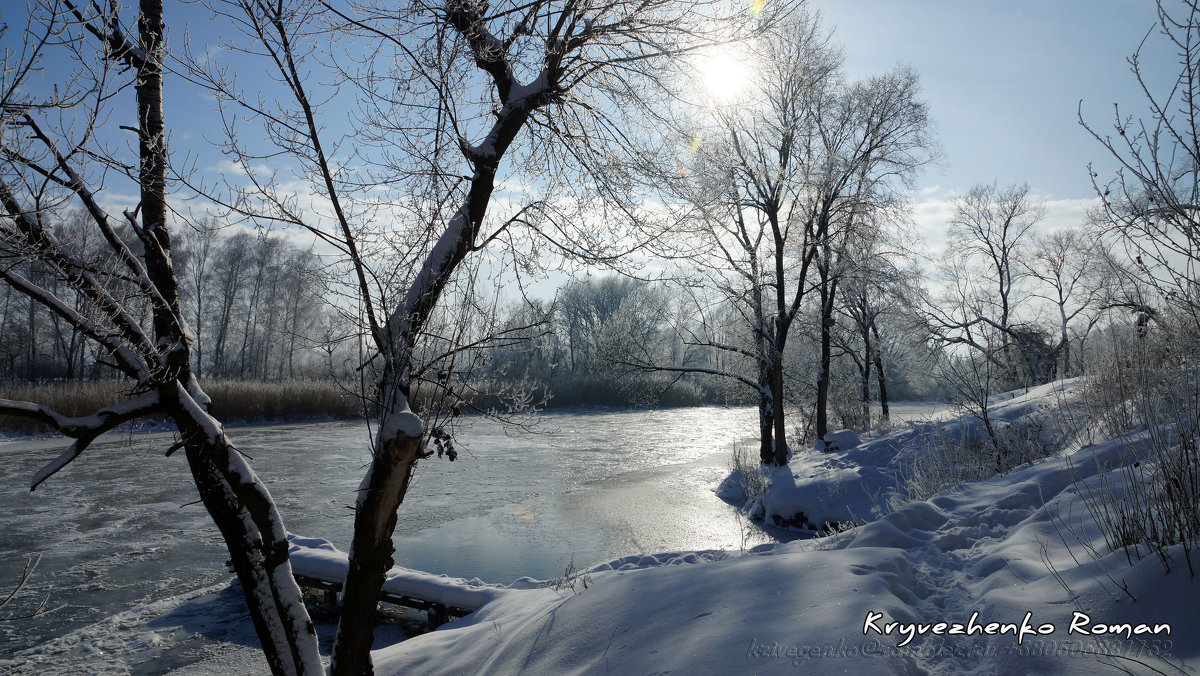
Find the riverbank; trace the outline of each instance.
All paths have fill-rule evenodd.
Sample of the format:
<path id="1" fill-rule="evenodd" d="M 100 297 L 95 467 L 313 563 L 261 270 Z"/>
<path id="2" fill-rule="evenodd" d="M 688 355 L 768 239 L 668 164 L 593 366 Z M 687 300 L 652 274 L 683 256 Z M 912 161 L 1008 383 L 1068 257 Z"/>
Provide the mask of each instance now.
<path id="1" fill-rule="evenodd" d="M 878 674 L 1049 673 L 1089 676 L 1099 673 L 1195 673 L 1200 667 L 1200 576 L 1195 575 L 1195 540 L 1167 542 L 1156 552 L 1112 539 L 1112 528 L 1142 517 L 1167 523 L 1170 515 L 1116 500 L 1164 483 L 1151 437 L 1194 444 L 1195 431 L 1169 420 L 1161 430 L 1138 429 L 1115 435 L 1087 417 L 1071 420 L 1077 382 L 1038 387 L 1020 396 L 1000 397 L 990 412 L 1010 430 L 1046 430 L 1055 421 L 1071 431 L 1045 458 L 984 481 L 956 481 L 924 499 L 895 493 L 901 473 L 891 471 L 905 455 L 930 452 L 932 438 L 959 438 L 972 417 L 942 413 L 929 422 L 861 442 L 861 447 L 845 452 L 800 451 L 775 477 L 787 477 L 792 514 L 803 509 L 808 521 L 838 523 L 847 528 L 827 537 L 761 545 L 715 556 L 708 551 L 621 558 L 576 574 L 576 584 L 535 587 L 513 585 L 476 612 L 431 632 L 373 652 L 378 674 L 541 673 L 874 673 Z"/>

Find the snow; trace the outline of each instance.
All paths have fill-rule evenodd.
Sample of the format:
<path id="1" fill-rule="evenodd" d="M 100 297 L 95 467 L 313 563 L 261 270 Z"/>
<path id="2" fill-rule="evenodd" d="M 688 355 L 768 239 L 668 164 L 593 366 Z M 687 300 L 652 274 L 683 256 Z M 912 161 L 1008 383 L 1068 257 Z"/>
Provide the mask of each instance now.
<path id="1" fill-rule="evenodd" d="M 409 438 L 420 438 L 423 434 L 423 426 L 420 418 L 405 406 L 404 410 L 394 412 L 385 417 L 385 425 L 380 432 L 380 438 L 386 440 L 398 439 L 402 437 Z"/>
<path id="2" fill-rule="evenodd" d="M 476 580 L 467 580 L 394 566 L 386 575 L 382 590 L 386 594 L 409 597 L 439 603 L 444 606 L 473 611 L 498 598 L 506 592 L 505 588 Z M 320 538 L 308 538 L 289 533 L 289 556 L 294 574 L 319 580 L 334 582 L 344 581 L 348 568 L 348 557 L 331 543 Z"/>
<path id="3" fill-rule="evenodd" d="M 1119 444 L 1085 425 L 1061 442 L 1061 452 L 997 478 L 946 488 L 928 499 L 904 504 L 896 483 L 911 467 L 914 453 L 935 433 L 972 439 L 981 433 L 979 420 L 945 414 L 837 452 L 799 452 L 778 472 L 763 504 L 783 520 L 803 511 L 808 527 L 835 522 L 862 524 L 828 537 L 728 551 L 677 551 L 624 556 L 550 582 L 524 577 L 504 586 L 398 568 L 389 573 L 386 593 L 421 597 L 475 612 L 427 634 L 388 644 L 399 636 L 377 638 L 376 673 L 687 673 L 1062 673 L 1194 673 L 1200 670 L 1200 580 L 1189 575 L 1180 546 L 1168 551 L 1175 561 L 1169 574 L 1153 555 L 1130 563 L 1123 553 L 1110 553 L 1080 500 L 1080 481 L 1121 489 Z M 0 655 L 0 672 L 65 673 L 86 658 L 86 672 L 160 672 L 183 663 L 180 639 L 217 632 L 218 619 L 241 613 L 243 630 L 196 673 L 259 673 L 266 663 L 248 658 L 255 642 L 239 591 L 225 582 L 110 618 L 19 654 Z M 1003 428 L 1038 429 L 1055 420 L 1080 417 L 1078 384 L 1064 383 L 996 399 L 990 418 Z M 346 555 L 326 540 L 292 536 L 291 565 L 297 574 L 335 580 L 345 577 Z M 121 521 L 99 539 L 134 538 L 129 521 Z M 677 456 L 660 470 L 684 477 L 690 456 Z M 1125 450 L 1136 449 L 1148 436 L 1145 430 L 1125 437 Z M 315 484 L 298 500 L 317 506 Z M 195 509 L 170 518 L 204 520 Z M 154 504 L 178 505 L 181 500 L 164 494 Z M 178 485 L 178 478 L 152 481 L 150 487 Z M 198 528 L 180 524 L 181 537 L 193 537 Z M 707 430 L 696 443 L 710 443 Z M 347 495 L 353 483 L 336 488 Z"/>
<path id="4" fill-rule="evenodd" d="M 765 521 L 772 524 L 819 530 L 830 524 L 852 524 L 870 521 L 878 517 L 892 505 L 903 501 L 898 489 L 901 478 L 910 475 L 915 453 L 926 446 L 934 436 L 982 442 L 985 434 L 982 421 L 969 415 L 953 418 L 951 410 L 946 410 L 927 421 L 909 423 L 907 429 L 863 442 L 851 429 L 827 433 L 824 444 L 793 455 L 788 465 L 779 469 L 764 500 Z M 1037 387 L 1024 394 L 1006 393 L 993 397 L 988 414 L 993 424 L 999 427 L 1030 426 L 1042 422 L 1052 410 L 1057 417 L 1080 418 L 1081 398 L 1076 384 L 1054 383 Z"/>
<path id="5" fill-rule="evenodd" d="M 1129 564 L 1123 552 L 1111 553 L 1080 501 L 1079 482 L 1104 480 L 1119 488 L 1121 474 L 1112 471 L 1119 445 L 1111 439 L 1070 439 L 1061 453 L 996 478 L 949 487 L 928 500 L 900 504 L 895 480 L 911 461 L 912 447 L 930 427 L 968 436 L 978 433 L 976 420 L 946 416 L 839 452 L 799 454 L 779 472 L 765 502 L 772 515 L 802 509 L 810 522 L 853 521 L 866 523 L 829 537 L 758 546 L 741 553 L 687 552 L 621 558 L 553 586 L 524 579 L 492 594 L 472 615 L 374 653 L 377 673 L 767 673 L 1043 673 L 1193 673 L 1200 668 L 1200 579 L 1190 576 L 1179 544 L 1168 551 L 1175 561 L 1169 573 L 1153 555 Z M 1072 412 L 1078 384 L 1047 386 L 999 402 L 991 411 L 995 423 L 1013 425 Z"/>
<path id="6" fill-rule="evenodd" d="M 823 440 L 818 441 L 814 446 L 814 450 L 827 452 L 849 450 L 861 444 L 861 440 L 858 434 L 852 430 L 845 429 L 825 433 Z"/>

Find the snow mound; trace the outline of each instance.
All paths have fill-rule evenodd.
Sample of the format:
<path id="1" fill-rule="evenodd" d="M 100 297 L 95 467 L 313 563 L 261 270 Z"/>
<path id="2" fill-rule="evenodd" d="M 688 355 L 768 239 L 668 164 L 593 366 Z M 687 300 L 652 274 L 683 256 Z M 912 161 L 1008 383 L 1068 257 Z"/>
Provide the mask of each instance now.
<path id="1" fill-rule="evenodd" d="M 744 483 L 743 475 L 741 470 L 734 470 L 720 482 L 714 491 L 717 497 L 732 502 L 742 502 L 746 500 L 747 496 L 743 487 Z"/>
<path id="2" fill-rule="evenodd" d="M 831 431 L 814 449 L 794 454 L 787 465 L 778 469 L 760 510 L 761 518 L 772 525 L 804 531 L 821 531 L 872 521 L 904 501 L 898 489 L 905 477 L 911 476 L 915 454 L 935 438 L 951 439 L 961 443 L 983 443 L 986 433 L 982 420 L 968 414 L 955 418 L 944 413 L 924 422 L 919 422 L 881 437 L 863 441 L 851 430 Z M 1065 427 L 1054 423 L 1056 418 L 1081 419 L 1082 381 L 1077 379 L 1040 386 L 1022 394 L 1006 393 L 994 397 L 988 416 L 995 427 L 1008 430 L 1031 446 L 1042 444 L 1071 445 L 1069 440 L 1045 438 Z M 754 515 L 756 505 L 747 505 L 746 511 Z"/>
<path id="3" fill-rule="evenodd" d="M 826 433 L 823 438 L 814 445 L 814 450 L 828 452 L 849 450 L 856 447 L 861 444 L 861 440 L 857 433 L 849 429 L 843 429 Z"/>
<path id="4" fill-rule="evenodd" d="M 634 555 L 620 558 L 606 563 L 600 564 L 589 569 L 588 574 L 613 570 L 622 571 L 637 570 L 646 568 L 701 563 L 725 559 L 729 554 L 718 550 L 705 550 L 701 551 L 665 553 L 650 555 Z"/>
<path id="5" fill-rule="evenodd" d="M 477 579 L 467 580 L 400 567 L 393 567 L 386 575 L 382 588 L 384 594 L 421 599 L 464 610 L 473 611 L 496 599 L 507 590 L 503 587 L 486 583 Z M 289 557 L 294 574 L 314 579 L 340 583 L 344 581 L 348 570 L 348 555 L 326 540 L 289 534 Z"/>

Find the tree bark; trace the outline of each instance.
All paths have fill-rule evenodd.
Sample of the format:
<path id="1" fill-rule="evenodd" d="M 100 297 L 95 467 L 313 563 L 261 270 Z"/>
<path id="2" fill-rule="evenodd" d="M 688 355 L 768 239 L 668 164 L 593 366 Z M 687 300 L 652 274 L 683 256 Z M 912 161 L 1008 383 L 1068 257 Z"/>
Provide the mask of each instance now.
<path id="1" fill-rule="evenodd" d="M 816 435 L 818 440 L 823 440 L 825 435 L 828 431 L 828 403 L 829 381 L 831 368 L 832 328 L 834 320 L 832 316 L 833 302 L 833 286 L 823 279 L 821 290 L 820 342 L 819 370 L 817 379 L 816 418 Z"/>
<path id="2" fill-rule="evenodd" d="M 418 339 L 453 272 L 470 251 L 481 226 L 494 189 L 496 172 L 501 158 L 529 117 L 530 108 L 505 108 L 491 129 L 492 153 L 475 159 L 475 172 L 464 202 L 430 251 L 414 281 L 376 339 L 386 360 L 380 387 L 381 399 L 384 403 L 370 467 L 360 487 L 356 506 L 355 533 L 349 557 L 342 616 L 335 639 L 332 669 L 334 676 L 361 676 L 373 673 L 369 650 L 372 642 L 375 608 L 386 571 L 391 567 L 394 548 L 391 539 L 398 511 L 418 459 L 423 432 L 420 419 L 409 410 L 409 376 Z M 370 619 L 369 629 L 361 623 Z"/>
<path id="3" fill-rule="evenodd" d="M 760 447 L 760 459 L 763 464 L 775 464 L 775 457 L 773 439 L 774 419 L 771 402 L 767 394 L 760 394 L 759 401 Z M 769 383 L 763 383 L 764 387 L 769 387 Z"/>
<path id="4" fill-rule="evenodd" d="M 782 356 L 782 350 L 778 349 L 773 356 L 771 375 L 771 392 L 773 405 L 774 439 L 774 465 L 779 466 L 786 465 L 788 460 L 787 454 L 788 450 L 786 440 L 785 418 L 783 413 L 784 387 Z"/>
<path id="5" fill-rule="evenodd" d="M 861 386 L 861 409 L 863 420 L 864 429 L 870 428 L 870 382 L 872 363 L 871 359 L 873 350 L 869 334 L 864 332 L 863 336 L 864 340 L 864 352 L 862 361 Z"/>
<path id="6" fill-rule="evenodd" d="M 188 441 L 185 446 L 187 461 L 203 504 L 221 533 L 226 544 L 265 656 L 274 674 L 323 674 L 314 626 L 304 610 L 301 592 L 293 576 L 288 556 L 289 545 L 280 515 L 265 488 L 223 434 L 213 440 L 188 417 L 175 416 L 181 432 Z"/>
<path id="7" fill-rule="evenodd" d="M 397 513 L 420 454 L 421 436 L 412 437 L 401 434 L 386 439 L 381 432 L 376 442 L 375 459 L 360 489 L 361 494 L 355 516 L 354 536 L 350 553 L 350 566 L 345 583 L 341 617 L 338 627 L 333 658 L 334 674 L 357 675 L 374 674 L 370 658 L 377 606 L 386 573 L 393 565 L 394 546 L 391 539 L 397 522 Z M 416 416 L 406 409 L 386 412 L 381 418 L 381 429 L 388 429 L 390 418 L 397 416 Z"/>

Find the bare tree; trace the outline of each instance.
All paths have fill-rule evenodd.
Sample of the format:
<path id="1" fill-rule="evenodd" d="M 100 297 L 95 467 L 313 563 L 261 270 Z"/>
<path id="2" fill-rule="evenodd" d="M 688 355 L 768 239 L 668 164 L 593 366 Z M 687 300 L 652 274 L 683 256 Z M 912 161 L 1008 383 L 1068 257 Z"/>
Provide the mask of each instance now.
<path id="1" fill-rule="evenodd" d="M 915 265 L 912 253 L 895 234 L 879 228 L 868 228 L 857 233 L 851 245 L 853 266 L 838 288 L 840 314 L 849 321 L 849 329 L 833 334 L 838 346 L 853 362 L 859 374 L 861 417 L 864 425 L 870 425 L 871 377 L 876 378 L 882 422 L 886 424 L 890 417 L 887 383 L 884 360 L 884 342 L 880 329 L 888 316 L 901 317 L 915 315 L 914 303 L 919 297 L 920 269 Z"/>
<path id="2" fill-rule="evenodd" d="M 1030 259 L 1023 263 L 1029 275 L 1042 283 L 1031 294 L 1050 303 L 1053 308 L 1058 335 L 1057 343 L 1050 348 L 1057 361 L 1056 373 L 1060 377 L 1068 377 L 1083 371 L 1073 367 L 1071 361 L 1071 342 L 1076 341 L 1082 348 L 1092 330 L 1115 301 L 1116 289 L 1112 266 L 1108 264 L 1108 255 L 1098 243 L 1088 238 L 1082 230 L 1071 229 L 1035 237 Z"/>
<path id="3" fill-rule="evenodd" d="M 598 281 L 586 280 L 574 280 L 563 287 L 558 294 L 555 305 L 555 315 L 565 334 L 571 372 L 592 371 L 598 366 L 599 343 L 600 334 L 626 299 L 638 290 L 639 284 L 636 280 L 614 276 L 609 276 Z"/>
<path id="4" fill-rule="evenodd" d="M 869 210 L 889 199 L 890 189 L 907 182 L 932 156 L 926 108 L 919 98 L 918 76 L 910 68 L 854 83 L 845 82 L 840 71 L 840 55 L 829 46 L 829 35 L 814 16 L 803 15 L 779 32 L 760 39 L 761 62 L 750 99 L 739 103 L 737 111 L 718 111 L 707 135 L 717 138 L 699 148 L 680 189 L 695 206 L 687 240 L 695 247 L 688 260 L 746 323 L 747 339 L 733 344 L 718 339 L 719 324 L 702 320 L 684 341 L 691 346 L 740 356 L 753 362 L 757 373 L 683 364 L 642 366 L 684 372 L 707 373 L 743 382 L 757 392 L 760 414 L 760 457 L 763 463 L 781 465 L 787 462 L 784 357 L 795 320 L 815 289 L 821 296 L 821 316 L 831 318 L 842 263 L 840 246 Z M 818 388 L 818 400 L 828 395 L 828 348 Z M 824 434 L 824 401 L 818 402 L 818 432 Z M 699 301 L 698 310 L 717 306 Z"/>
<path id="5" fill-rule="evenodd" d="M 80 456 L 100 434 L 142 416 L 165 415 L 177 425 L 179 440 L 167 453 L 183 448 L 202 501 L 225 539 L 268 662 L 276 673 L 322 673 L 314 631 L 288 563 L 286 532 L 269 493 L 207 410 L 209 400 L 190 368 L 191 337 L 182 314 L 167 219 L 167 152 L 162 100 L 165 29 L 161 0 L 141 0 L 135 37 L 128 34 L 116 5 L 79 7 L 66 0 L 42 9 L 26 29 L 24 54 L 6 54 L 0 98 L 0 208 L 0 248 L 8 258 L 19 256 L 38 261 L 52 277 L 86 300 L 86 312 L 76 311 L 62 295 L 20 273 L 13 265 L 0 265 L 0 279 L 86 335 L 104 351 L 107 364 L 130 380 L 129 398 L 83 417 L 70 417 L 34 402 L 0 400 L 0 413 L 37 419 L 76 441 L 34 476 L 33 489 Z M 71 205 L 81 206 L 107 245 L 108 255 L 99 259 L 85 256 L 55 236 L 47 221 Z M 77 70 L 46 95 L 39 96 L 31 80 L 44 50 L 55 48 L 72 54 Z M 127 126 L 138 138 L 136 157 L 126 161 L 105 145 L 102 119 L 130 104 L 135 123 Z M 139 204 L 116 219 L 100 202 L 97 191 L 105 187 L 106 171 L 129 177 L 139 192 Z M 127 242 L 118 223 L 131 231 L 137 242 Z M 138 307 L 149 309 L 144 322 Z"/>
<path id="6" fill-rule="evenodd" d="M 962 345 L 985 355 L 999 371 L 989 378 L 1014 385 L 1042 380 L 1044 372 L 1037 363 L 1038 354 L 1031 342 L 1030 326 L 1018 316 L 1017 310 L 1028 297 L 1022 282 L 1030 273 L 1020 263 L 1032 241 L 1035 226 L 1045 216 L 1044 204 L 1031 202 L 1029 184 L 1014 185 L 1002 190 L 993 185 L 979 184 L 958 198 L 950 225 L 947 252 L 939 271 L 947 290 L 939 304 L 931 307 L 928 315 L 934 335 L 945 345 Z M 984 338 L 998 332 L 997 339 Z"/>
<path id="7" fill-rule="evenodd" d="M 882 226 L 908 208 L 901 190 L 912 187 L 916 174 L 934 158 L 931 139 L 928 134 L 928 110 L 920 100 L 919 78 L 913 69 L 901 68 L 893 72 L 857 83 L 846 93 L 849 114 L 834 123 L 833 129 L 850 128 L 845 145 L 832 154 L 835 159 L 817 194 L 821 204 L 833 205 L 822 218 L 830 222 L 815 241 L 820 253 L 815 257 L 819 297 L 820 363 L 816 391 L 815 432 L 820 439 L 828 430 L 827 414 L 833 327 L 838 285 L 845 272 L 854 268 L 858 250 L 854 243 L 874 236 Z"/>
<path id="8" fill-rule="evenodd" d="M 1091 168 L 1092 183 L 1100 200 L 1098 219 L 1135 262 L 1138 276 L 1151 283 L 1164 302 L 1189 317 L 1194 330 L 1200 330 L 1200 174 L 1200 143 L 1196 131 L 1200 123 L 1196 102 L 1200 95 L 1200 63 L 1195 56 L 1200 48 L 1200 4 L 1193 0 L 1181 0 L 1175 9 L 1167 9 L 1168 3 L 1157 2 L 1157 30 L 1164 48 L 1177 52 L 1180 69 L 1170 88 L 1157 92 L 1141 58 L 1149 45 L 1153 28 L 1128 60 L 1132 75 L 1145 95 L 1146 117 L 1131 115 L 1114 103 L 1111 133 L 1085 121 L 1080 104 L 1079 122 L 1118 163 L 1115 176 L 1105 181 Z"/>
<path id="9" fill-rule="evenodd" d="M 358 492 L 349 568 L 332 662 L 334 674 L 369 674 L 375 608 L 385 573 L 392 564 L 392 536 L 399 507 L 418 461 L 432 454 L 424 440 L 438 428 L 439 403 L 456 404 L 453 392 L 437 384 L 455 382 L 454 365 L 465 338 L 452 332 L 444 350 L 429 348 L 446 337 L 434 335 L 436 314 L 457 299 L 471 298 L 470 260 L 489 244 L 526 263 L 530 246 L 595 257 L 615 249 L 603 236 L 603 209 L 625 210 L 636 200 L 601 201 L 622 189 L 620 166 L 611 166 L 613 156 L 636 162 L 634 141 L 652 133 L 639 119 L 666 82 L 671 57 L 758 27 L 719 3 L 660 1 L 582 3 L 573 1 L 412 3 L 399 11 L 391 5 L 252 1 L 211 5 L 243 30 L 248 41 L 228 46 L 265 62 L 276 88 L 261 92 L 242 92 L 227 65 L 198 57 L 192 64 L 195 79 L 205 79 L 217 97 L 229 132 L 225 152 L 245 172 L 222 202 L 231 213 L 259 222 L 267 221 L 305 228 L 339 253 L 373 353 L 367 359 L 378 379 L 369 394 L 379 412 L 369 467 Z M 332 132 L 324 120 L 351 93 L 358 101 L 353 132 Z M 523 171 L 538 198 L 519 193 L 509 205 L 494 206 L 496 191 L 517 172 Z M 300 196 L 278 176 L 258 171 L 256 161 L 269 157 L 276 168 L 305 183 Z M 414 411 L 410 404 L 418 381 L 447 396 L 427 399 L 424 410 Z M 330 63 L 330 80 L 349 82 L 342 91 L 323 88 L 314 74 Z M 264 131 L 253 138 L 237 134 L 247 118 Z"/>

